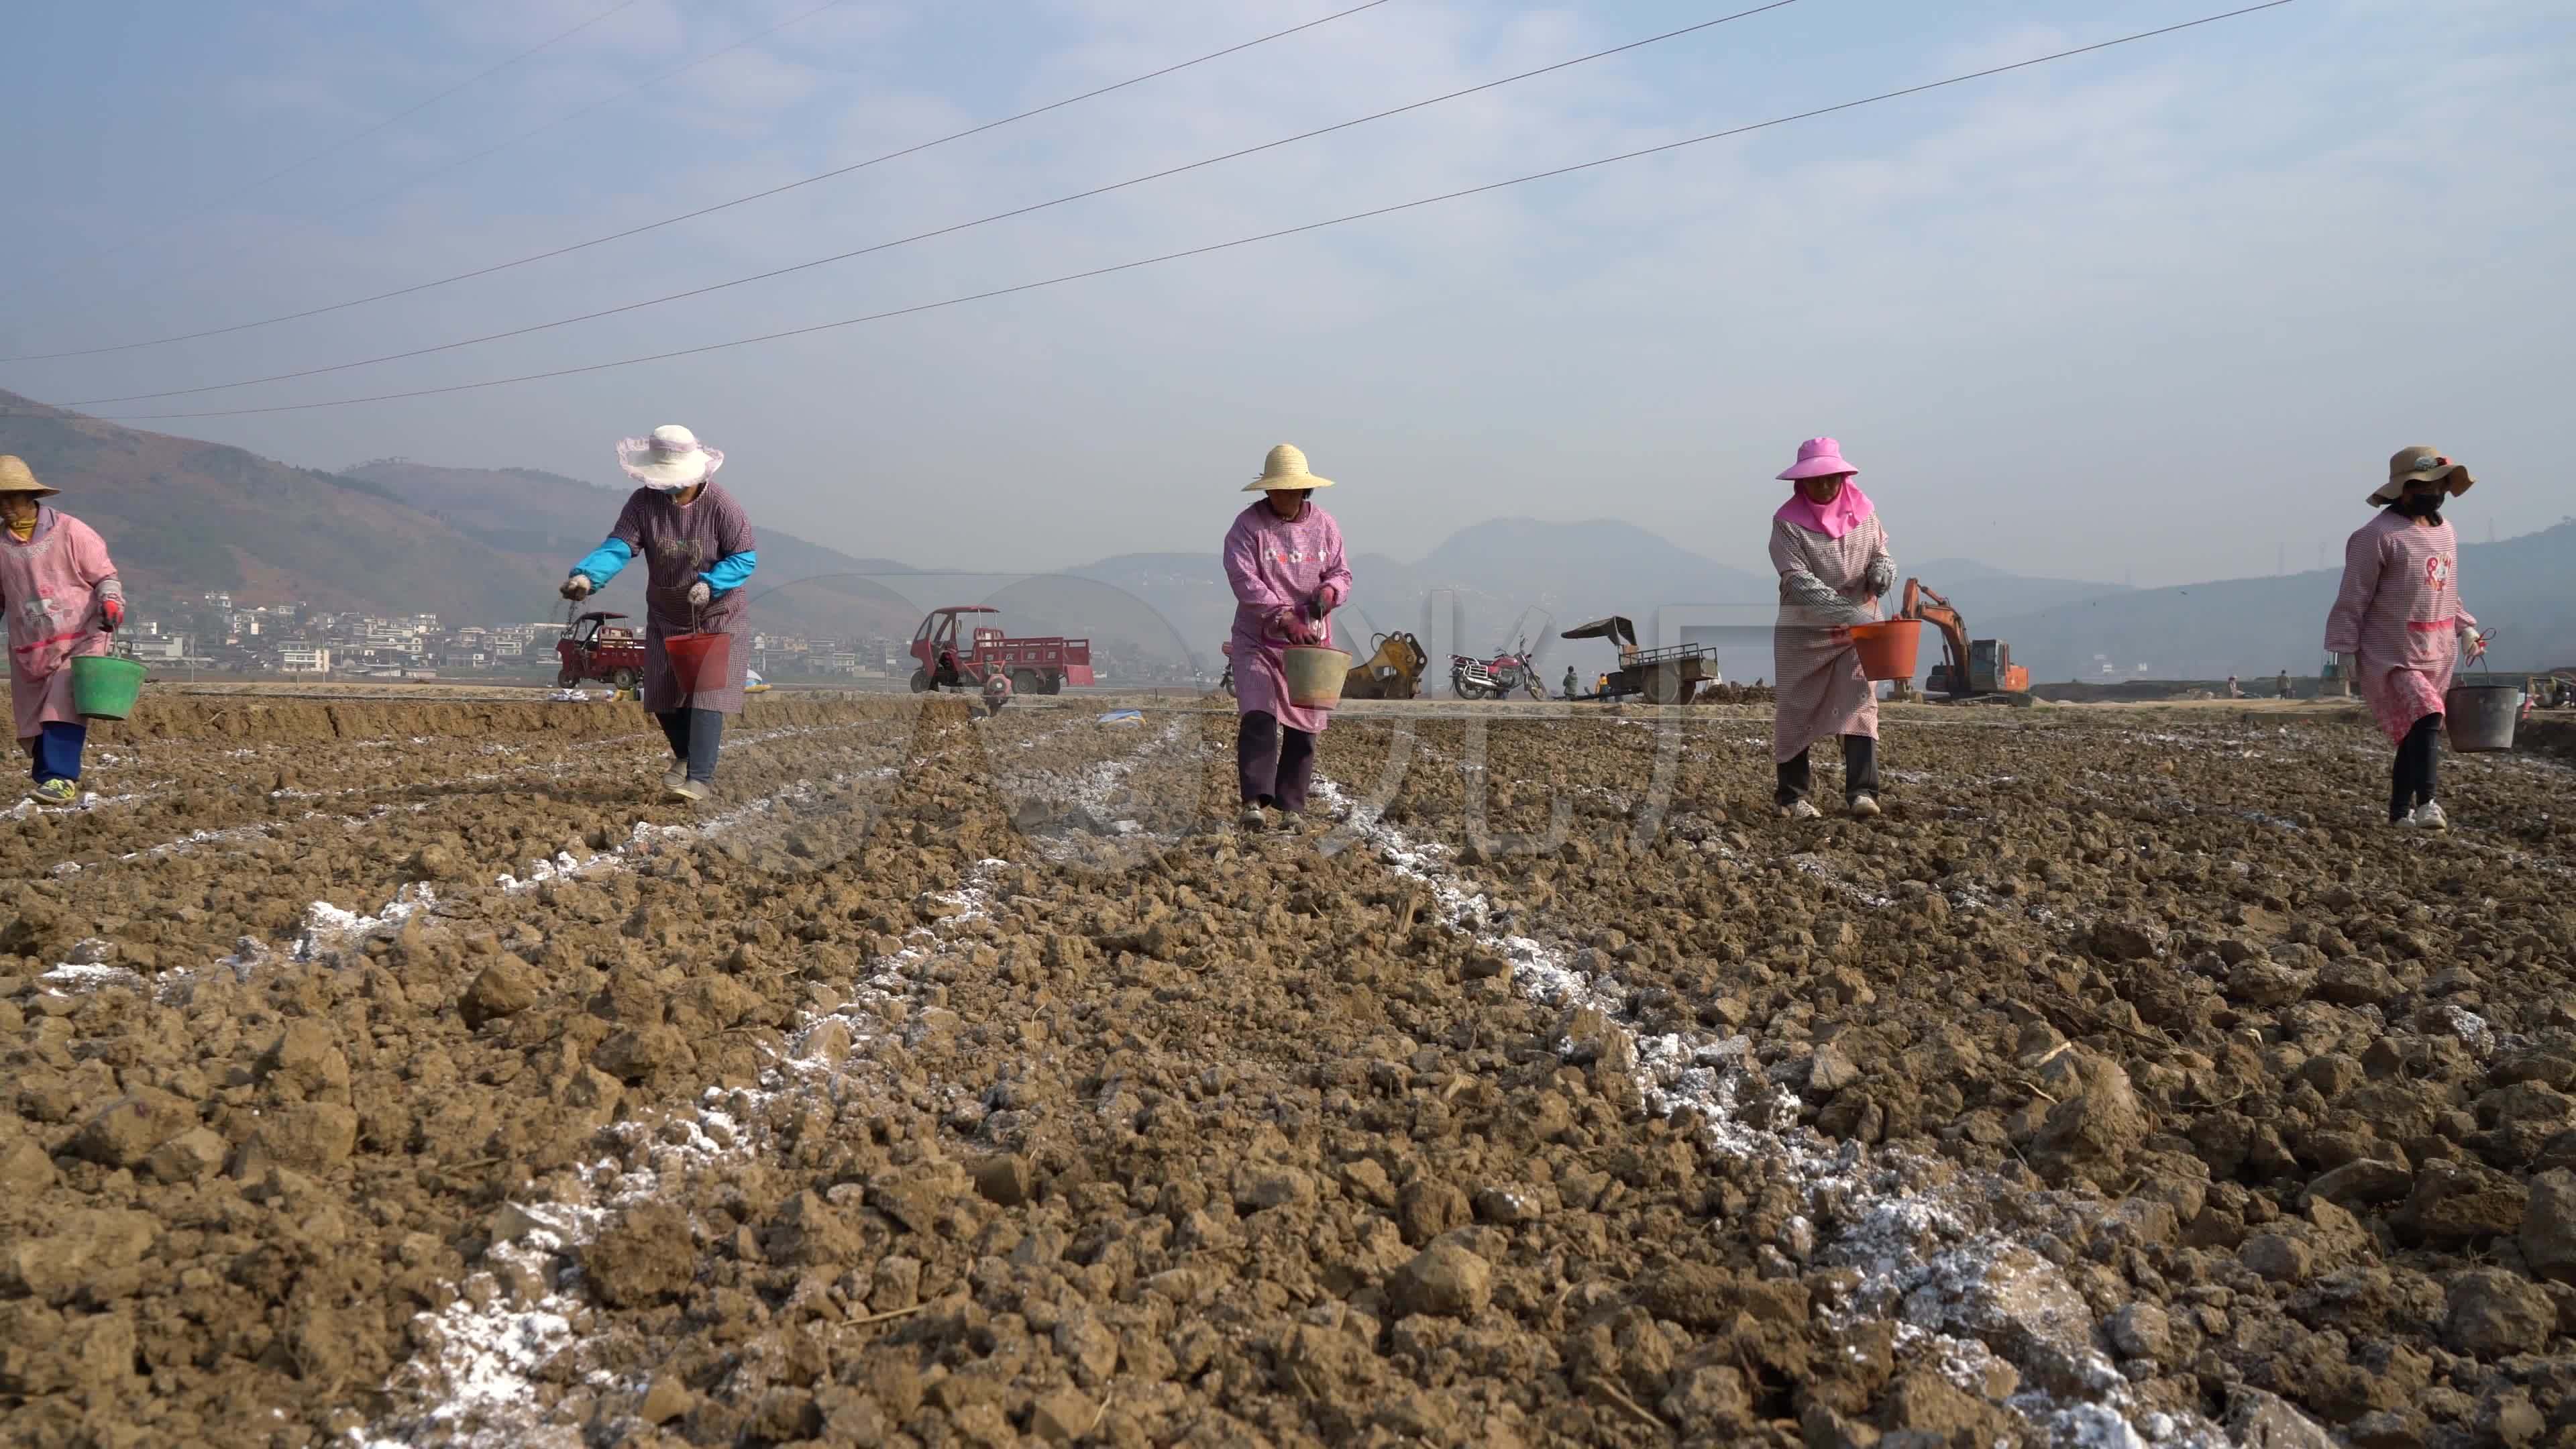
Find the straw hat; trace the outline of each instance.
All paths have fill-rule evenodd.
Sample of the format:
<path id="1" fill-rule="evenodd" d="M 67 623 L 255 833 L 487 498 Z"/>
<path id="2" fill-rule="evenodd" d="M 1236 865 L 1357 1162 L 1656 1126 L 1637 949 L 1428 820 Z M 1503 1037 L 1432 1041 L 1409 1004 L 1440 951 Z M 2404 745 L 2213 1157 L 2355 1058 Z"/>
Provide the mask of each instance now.
<path id="1" fill-rule="evenodd" d="M 15 455 L 0 455 L 0 493 L 29 493 L 41 498 L 57 495 L 61 490 L 41 484 L 23 459 Z"/>
<path id="2" fill-rule="evenodd" d="M 1295 446 L 1283 443 L 1272 448 L 1267 455 L 1262 474 L 1241 491 L 1262 492 L 1277 490 L 1307 490 L 1333 487 L 1333 481 L 1313 474 L 1309 471 L 1306 456 Z"/>
<path id="3" fill-rule="evenodd" d="M 2414 446 L 2400 450 L 2391 457 L 2388 482 L 2370 495 L 2368 502 L 2381 505 L 2396 502 L 2409 482 L 2447 480 L 2452 496 L 2464 495 L 2474 484 L 2474 480 L 2463 465 L 2425 446 Z"/>
<path id="4" fill-rule="evenodd" d="M 634 479 L 651 487 L 685 489 L 713 475 L 724 461 L 722 451 L 703 445 L 688 428 L 678 425 L 656 427 L 646 439 L 626 438 L 616 444 L 620 468 Z"/>

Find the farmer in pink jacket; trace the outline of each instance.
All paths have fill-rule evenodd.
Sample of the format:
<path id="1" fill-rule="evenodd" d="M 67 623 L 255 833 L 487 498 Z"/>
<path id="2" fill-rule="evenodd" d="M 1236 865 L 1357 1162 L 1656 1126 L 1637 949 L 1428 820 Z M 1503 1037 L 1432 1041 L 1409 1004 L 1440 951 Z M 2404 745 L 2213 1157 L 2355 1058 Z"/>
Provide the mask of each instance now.
<path id="1" fill-rule="evenodd" d="M 73 707 L 71 657 L 109 653 L 109 635 L 124 621 L 123 589 L 102 539 L 88 525 L 41 502 L 60 491 L 41 484 L 19 456 L 0 455 L 0 594 L 7 610 L 11 692 L 17 739 L 33 761 L 34 796 L 42 803 L 65 806 L 76 801 L 86 727 Z"/>
<path id="2" fill-rule="evenodd" d="M 1793 483 L 1791 497 L 1774 513 L 1769 552 L 1779 576 L 1780 609 L 1774 632 L 1776 690 L 1773 741 L 1776 780 L 1775 803 L 1787 819 L 1814 819 L 1822 812 L 1806 798 L 1812 783 L 1811 747 L 1827 739 L 1838 739 L 1844 765 L 1846 809 L 1857 818 L 1878 817 L 1878 711 L 1875 689 L 1864 673 L 1849 627 L 1878 621 L 1896 575 L 1884 525 L 1833 437 L 1816 437 L 1801 443 L 1795 461 L 1776 478 Z"/>
<path id="3" fill-rule="evenodd" d="M 1310 499 L 1312 490 L 1333 486 L 1332 481 L 1312 474 L 1300 449 L 1283 443 L 1269 451 L 1262 474 L 1243 490 L 1267 495 L 1237 515 L 1224 543 L 1224 565 L 1238 605 L 1230 643 L 1239 714 L 1238 756 L 1243 829 L 1266 828 L 1265 807 L 1277 806 L 1285 830 L 1300 825 L 1314 769 L 1315 738 L 1329 723 L 1330 710 L 1301 708 L 1290 702 L 1284 671 L 1284 650 L 1291 645 L 1330 645 L 1330 613 L 1348 600 L 1351 579 L 1337 522 Z"/>
<path id="4" fill-rule="evenodd" d="M 2456 534 L 2439 513 L 2445 497 L 2464 494 L 2475 482 L 2464 466 L 2426 447 L 2409 447 L 2391 457 L 2388 481 L 2366 500 L 2382 512 L 2348 539 L 2341 589 L 2327 621 L 2324 648 L 2337 655 L 2342 674 L 2355 683 L 2380 726 L 2398 749 L 2392 772 L 2390 825 L 2437 830 L 2447 829 L 2446 816 L 2434 798 L 2439 738 L 2454 666 L 2463 651 L 2474 660 L 2485 646 L 2458 592 Z"/>

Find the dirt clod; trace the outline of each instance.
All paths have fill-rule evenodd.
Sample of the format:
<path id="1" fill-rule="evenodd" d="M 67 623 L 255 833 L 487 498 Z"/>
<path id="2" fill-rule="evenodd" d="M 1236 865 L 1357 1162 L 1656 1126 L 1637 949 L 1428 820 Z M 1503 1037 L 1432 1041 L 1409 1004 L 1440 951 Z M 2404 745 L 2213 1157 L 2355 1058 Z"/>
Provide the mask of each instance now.
<path id="1" fill-rule="evenodd" d="M 109 1167 L 132 1169 L 143 1165 L 154 1149 L 198 1123 L 195 1105 L 168 1093 L 147 1089 L 116 1099 L 87 1120 L 72 1139 L 71 1150 L 77 1157 Z"/>
<path id="2" fill-rule="evenodd" d="M 2576 1171 L 2561 1169 L 2540 1174 L 2531 1182 L 2520 1232 L 2520 1242 L 2525 1262 L 2533 1273 L 2567 1283 L 2576 1283 Z"/>
<path id="3" fill-rule="evenodd" d="M 2473 1269 L 2453 1276 L 2448 1287 L 2443 1333 L 2444 1342 L 2456 1352 L 2490 1358 L 2537 1351 L 2556 1330 L 2558 1315 L 2555 1303 L 2541 1286 L 2518 1274 L 2500 1269 Z"/>
<path id="4" fill-rule="evenodd" d="M 1492 1268 L 1483 1258 L 1455 1244 L 1437 1243 L 1419 1253 L 1399 1270 L 1390 1283 L 1390 1301 L 1400 1314 L 1430 1314 L 1471 1319 L 1484 1309 L 1492 1294 Z"/>
<path id="5" fill-rule="evenodd" d="M 650 1202 L 631 1211 L 599 1235 L 581 1255 L 584 1274 L 606 1304 L 633 1308 L 676 1298 L 687 1290 L 696 1276 L 697 1252 L 687 1216 L 673 1205 Z"/>
<path id="6" fill-rule="evenodd" d="M 531 965 L 515 956 L 504 954 L 478 973 L 461 998 L 458 1006 L 467 1026 L 478 1028 L 488 1021 L 511 1016 L 534 1005 L 542 988 L 542 977 Z"/>

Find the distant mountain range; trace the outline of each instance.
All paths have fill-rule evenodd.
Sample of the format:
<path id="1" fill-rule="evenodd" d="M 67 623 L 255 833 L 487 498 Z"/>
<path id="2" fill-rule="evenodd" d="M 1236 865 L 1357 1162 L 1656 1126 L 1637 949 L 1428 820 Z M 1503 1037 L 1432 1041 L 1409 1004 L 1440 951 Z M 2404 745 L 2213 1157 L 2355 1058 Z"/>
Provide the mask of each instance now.
<path id="1" fill-rule="evenodd" d="M 334 473 L 293 467 L 232 447 L 124 428 L 0 392 L 0 452 L 19 453 L 106 537 L 133 587 L 147 600 L 225 590 L 250 603 L 305 599 L 323 608 L 436 613 L 451 621 L 504 622 L 549 617 L 567 565 L 604 536 L 627 492 L 537 470 L 447 468 L 387 458 Z M 1424 633 L 1429 647 L 1484 653 L 1525 636 L 1554 672 L 1566 659 L 1590 669 L 1594 655 L 1554 640 L 1564 628 L 1611 613 L 1628 614 L 1651 640 L 1663 609 L 1764 621 L 1777 592 L 1771 577 L 1725 566 L 1674 541 L 1619 521 L 1554 522 L 1496 518 L 1461 530 L 1417 562 L 1369 552 L 1352 558 L 1356 594 L 1341 621 L 1348 644 L 1391 629 Z M 1130 657 L 1215 666 L 1234 608 L 1215 552 L 1122 555 L 1044 577 L 947 572 L 883 558 L 861 557 L 763 526 L 754 588 L 760 628 L 836 638 L 907 637 L 929 607 L 988 603 L 1012 632 L 1086 634 Z M 2123 676 L 2200 677 L 2312 672 L 2338 575 L 2331 571 L 2150 589 L 2020 575 L 1950 557 L 1899 567 L 1952 599 L 1978 637 L 2003 637 L 2039 679 L 2098 678 L 2105 659 Z M 2576 659 L 2576 522 L 2529 536 L 2462 547 L 2463 594 L 2487 625 L 2504 629 L 2498 660 L 2532 668 Z M 640 613 L 640 569 L 601 595 L 601 608 Z M 1764 672 L 1758 646 L 1728 655 L 1730 672 Z"/>
<path id="2" fill-rule="evenodd" d="M 2325 620 L 2341 584 L 2338 569 L 2210 582 L 2076 598 L 2020 612 L 2000 612 L 1992 621 L 1992 634 L 2010 640 L 2016 662 L 2028 664 L 2037 680 L 2099 678 L 2102 654 L 2123 675 L 2163 678 L 2218 679 L 2232 673 L 2251 680 L 2281 671 L 2312 676 L 2322 661 Z M 2496 669 L 2540 670 L 2576 660 L 2576 522 L 2493 543 L 2460 545 L 2459 594 L 2485 629 L 2499 632 L 2492 656 Z M 1988 619 L 1970 614 L 1980 636 L 1988 633 Z M 2368 520 L 2356 511 L 2355 527 Z"/>
<path id="3" fill-rule="evenodd" d="M 1465 528 L 1417 563 L 1369 553 L 1352 558 L 1355 594 L 1343 621 L 1356 644 L 1381 631 L 1412 630 L 1431 648 L 1482 653 L 1513 644 L 1525 635 L 1551 677 L 1569 662 L 1591 669 L 1607 663 L 1603 645 L 1570 645 L 1554 637 L 1564 629 L 1612 614 L 1627 615 L 1652 644 L 1662 611 L 1693 618 L 1719 605 L 1724 613 L 1767 624 L 1778 593 L 1774 578 L 1728 567 L 1629 523 L 1607 520 L 1567 523 L 1503 518 Z M 1070 572 L 1114 587 L 1148 605 L 1196 648 L 1209 651 L 1230 629 L 1234 603 L 1214 554 L 1120 555 Z M 1946 595 L 1977 628 L 1990 618 L 2121 592 L 2118 585 L 2017 576 L 1969 561 L 1950 559 L 1916 565 L 1900 558 L 1900 570 Z M 1730 649 L 1723 656 L 1730 671 L 1751 675 L 1768 672 L 1767 644 L 1749 653 Z"/>
<path id="4" fill-rule="evenodd" d="M 355 465 L 341 475 L 382 493 L 532 571 L 540 604 L 548 604 L 570 565 L 601 542 L 631 492 L 531 469 L 484 470 L 435 467 L 396 458 Z M 893 560 L 854 557 L 755 522 L 757 554 L 754 594 L 776 593 L 763 601 L 762 628 L 846 639 L 856 636 L 909 637 L 920 612 L 874 582 L 872 577 L 907 572 L 907 566 Z M 643 569 L 632 566 L 597 597 L 597 608 L 639 615 L 643 612 Z"/>
<path id="5" fill-rule="evenodd" d="M 627 492 L 535 470 L 448 469 L 386 459 L 334 473 L 294 467 L 237 448 L 121 427 L 0 392 L 0 451 L 24 456 L 43 482 L 63 490 L 61 505 L 98 528 L 143 604 L 226 591 L 246 603 L 304 601 L 330 611 L 433 612 L 449 622 L 522 622 L 558 615 L 556 591 L 570 564 L 605 537 Z M 909 635 L 919 612 L 863 583 L 829 582 L 794 590 L 776 627 Z M 758 531 L 763 579 L 880 574 L 904 565 L 853 557 L 777 530 Z M 600 596 L 599 608 L 641 613 L 641 570 L 631 570 Z"/>
<path id="6" fill-rule="evenodd" d="M 418 511 L 379 487 L 340 475 L 283 465 L 240 449 L 119 427 L 0 392 L 0 451 L 24 456 L 41 480 L 64 491 L 59 504 L 98 528 L 137 597 L 147 602 L 220 589 L 254 601 L 307 599 L 329 609 L 432 610 L 451 618 L 514 617 L 539 618 L 548 584 L 535 566 Z"/>

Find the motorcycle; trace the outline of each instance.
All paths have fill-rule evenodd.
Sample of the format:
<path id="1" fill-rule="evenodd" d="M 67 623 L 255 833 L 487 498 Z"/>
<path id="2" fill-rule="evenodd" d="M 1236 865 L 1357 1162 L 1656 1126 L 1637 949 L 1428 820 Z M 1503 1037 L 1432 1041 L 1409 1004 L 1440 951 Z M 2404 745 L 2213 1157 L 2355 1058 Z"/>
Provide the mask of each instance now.
<path id="1" fill-rule="evenodd" d="M 1498 699 L 1523 692 L 1533 699 L 1547 698 L 1524 638 L 1512 651 L 1498 653 L 1487 661 L 1464 655 L 1452 655 L 1452 692 L 1463 700 Z"/>

